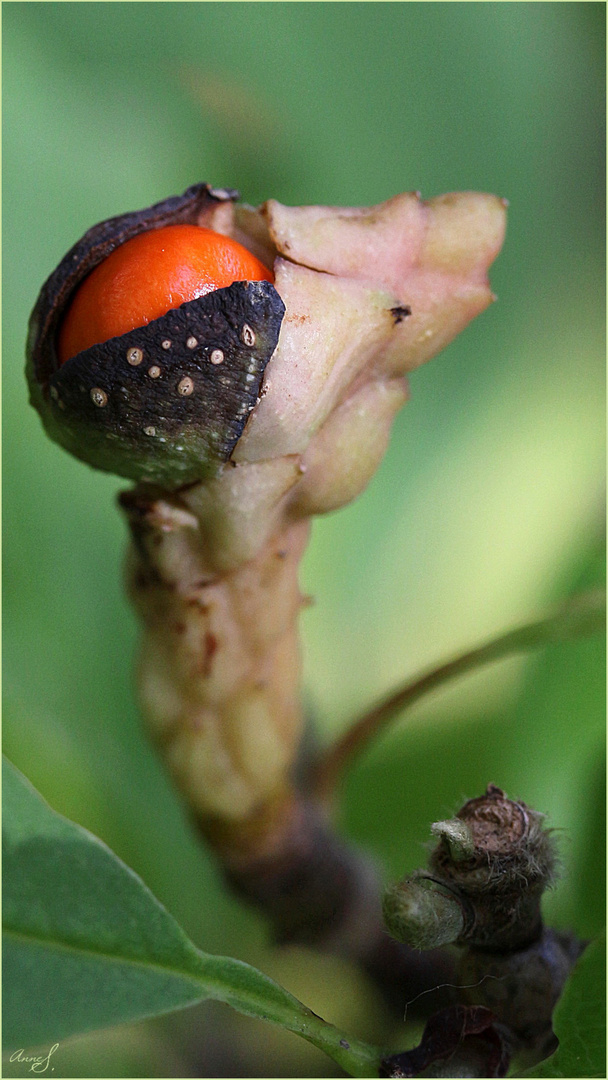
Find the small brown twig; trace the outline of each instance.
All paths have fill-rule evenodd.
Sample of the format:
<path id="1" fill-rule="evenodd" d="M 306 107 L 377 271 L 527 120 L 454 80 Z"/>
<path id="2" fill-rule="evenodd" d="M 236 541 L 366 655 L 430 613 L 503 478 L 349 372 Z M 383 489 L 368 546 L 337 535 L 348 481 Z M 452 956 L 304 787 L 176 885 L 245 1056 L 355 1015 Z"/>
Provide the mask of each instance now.
<path id="1" fill-rule="evenodd" d="M 363 714 L 316 760 L 310 771 L 310 788 L 318 799 L 326 803 L 330 801 L 344 772 L 381 732 L 406 709 L 410 707 L 427 694 L 453 679 L 491 662 L 553 642 L 562 641 L 600 631 L 605 627 L 606 599 L 604 590 L 595 589 L 570 599 L 552 616 L 516 629 L 444 663 L 405 683 Z"/>

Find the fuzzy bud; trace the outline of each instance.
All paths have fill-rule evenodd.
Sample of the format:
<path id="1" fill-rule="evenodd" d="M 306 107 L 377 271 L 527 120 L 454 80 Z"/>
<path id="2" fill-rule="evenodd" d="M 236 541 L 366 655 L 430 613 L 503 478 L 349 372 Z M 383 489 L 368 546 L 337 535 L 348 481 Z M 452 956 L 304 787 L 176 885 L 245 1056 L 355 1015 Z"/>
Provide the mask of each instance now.
<path id="1" fill-rule="evenodd" d="M 454 893 L 439 882 L 423 874 L 417 874 L 389 887 L 383 896 L 383 914 L 385 923 L 392 936 L 413 948 L 424 950 L 433 949 L 450 943 L 460 936 L 465 926 L 465 917 L 462 904 Z"/>
<path id="2" fill-rule="evenodd" d="M 458 819 L 446 820 L 431 824 L 431 833 L 443 841 L 449 852 L 451 860 L 456 863 L 465 861 L 473 857 L 475 853 L 475 844 L 472 832 L 466 823 Z"/>
<path id="3" fill-rule="evenodd" d="M 553 836 L 544 827 L 544 816 L 519 801 L 512 800 L 491 783 L 483 796 L 468 801 L 453 819 L 434 823 L 431 830 L 440 841 L 429 857 L 429 873 L 420 871 L 387 890 L 383 907 L 386 925 L 392 935 L 414 947 L 429 949 L 452 943 L 462 947 L 455 986 L 468 1006 L 489 1008 L 505 1031 L 510 1049 L 524 1050 L 532 1062 L 550 1053 L 557 1043 L 551 1027 L 551 1015 L 569 972 L 584 946 L 572 936 L 543 927 L 540 906 L 543 891 L 555 880 L 557 861 Z M 401 1067 L 408 1055 L 402 1055 L 392 1063 Z M 387 1075 L 409 1075 L 393 1071 Z"/>
<path id="4" fill-rule="evenodd" d="M 452 822 L 441 823 L 432 830 L 442 839 L 432 854 L 429 863 L 431 871 L 468 901 L 474 912 L 474 919 L 464 936 L 471 945 L 499 950 L 522 948 L 539 935 L 541 926 L 540 901 L 543 892 L 553 882 L 556 871 L 556 852 L 552 835 L 544 829 L 544 816 L 521 803 L 508 799 L 500 789 L 490 783 L 485 795 L 467 802 Z M 461 831 L 469 840 L 469 856 L 465 856 L 466 846 L 452 838 Z"/>

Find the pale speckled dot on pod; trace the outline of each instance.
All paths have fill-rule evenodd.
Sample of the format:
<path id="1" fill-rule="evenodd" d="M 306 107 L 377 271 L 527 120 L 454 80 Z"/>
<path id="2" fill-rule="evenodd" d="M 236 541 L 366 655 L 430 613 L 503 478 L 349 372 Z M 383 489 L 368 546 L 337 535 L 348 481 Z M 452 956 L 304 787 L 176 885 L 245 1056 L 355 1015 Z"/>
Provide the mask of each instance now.
<path id="1" fill-rule="evenodd" d="M 97 407 L 104 407 L 108 401 L 107 395 L 104 390 L 98 387 L 91 388 L 90 395 L 91 399 Z"/>
<path id="2" fill-rule="evenodd" d="M 194 382 L 190 377 L 186 376 L 179 381 L 177 388 L 177 392 L 182 396 L 188 396 L 192 394 L 194 390 Z"/>

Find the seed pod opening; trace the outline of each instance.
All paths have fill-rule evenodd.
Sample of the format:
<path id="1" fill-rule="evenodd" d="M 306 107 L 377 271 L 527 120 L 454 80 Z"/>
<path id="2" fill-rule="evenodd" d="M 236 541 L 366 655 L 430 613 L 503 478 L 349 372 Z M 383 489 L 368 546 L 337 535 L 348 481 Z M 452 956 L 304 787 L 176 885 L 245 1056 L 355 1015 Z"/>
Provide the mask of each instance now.
<path id="1" fill-rule="evenodd" d="M 240 281 L 185 302 L 142 326 L 82 350 L 61 364 L 57 344 L 63 320 L 82 281 L 118 247 L 142 233 L 176 224 L 201 225 L 211 229 L 223 206 L 236 200 L 238 193 L 201 184 L 145 210 L 113 218 L 94 227 L 70 250 L 43 287 L 31 317 L 27 351 L 27 372 L 31 398 L 50 436 L 76 456 L 94 466 L 136 480 L 174 488 L 213 476 L 229 458 L 260 393 L 265 367 L 275 349 L 285 308 L 275 288 L 268 280 Z"/>

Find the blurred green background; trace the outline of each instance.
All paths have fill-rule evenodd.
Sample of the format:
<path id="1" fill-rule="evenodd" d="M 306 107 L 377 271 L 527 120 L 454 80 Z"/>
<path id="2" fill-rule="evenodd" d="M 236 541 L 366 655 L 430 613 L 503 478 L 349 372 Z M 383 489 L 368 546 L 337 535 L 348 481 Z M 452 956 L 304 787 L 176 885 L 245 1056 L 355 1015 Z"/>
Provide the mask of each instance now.
<path id="1" fill-rule="evenodd" d="M 371 204 L 414 188 L 427 197 L 459 188 L 491 191 L 510 200 L 507 243 L 490 276 L 499 300 L 436 360 L 412 376 L 412 399 L 398 419 L 387 458 L 365 495 L 351 508 L 317 522 L 303 570 L 303 586 L 317 601 L 303 616 L 306 697 L 321 741 L 327 741 L 367 704 L 407 675 L 544 611 L 549 604 L 603 577 L 604 282 L 604 4 L 595 3 L 5 3 L 4 8 L 4 475 L 5 751 L 57 809 L 96 832 L 137 871 L 201 947 L 246 959 L 270 973 L 320 1014 L 364 1038 L 403 1048 L 413 1036 L 382 1018 L 380 1003 L 360 977 L 340 961 L 269 948 L 261 921 L 224 893 L 212 860 L 197 844 L 178 799 L 140 728 L 131 679 L 138 630 L 120 589 L 125 532 L 114 503 L 121 481 L 93 472 L 48 442 L 27 400 L 22 361 L 27 319 L 41 284 L 71 244 L 91 225 L 106 217 L 150 204 L 201 180 L 236 187 L 251 204 L 272 196 L 286 203 Z M 548 814 L 560 835 L 565 877 L 546 905 L 553 922 L 589 936 L 603 923 L 604 773 L 603 641 L 591 639 L 499 665 L 431 697 L 382 738 L 350 774 L 342 800 L 341 827 L 374 854 L 389 877 L 423 862 L 428 826 L 493 781 Z M 214 1005 L 177 1016 L 65 1042 L 55 1057 L 56 1076 L 330 1076 L 333 1065 L 312 1047 Z"/>

